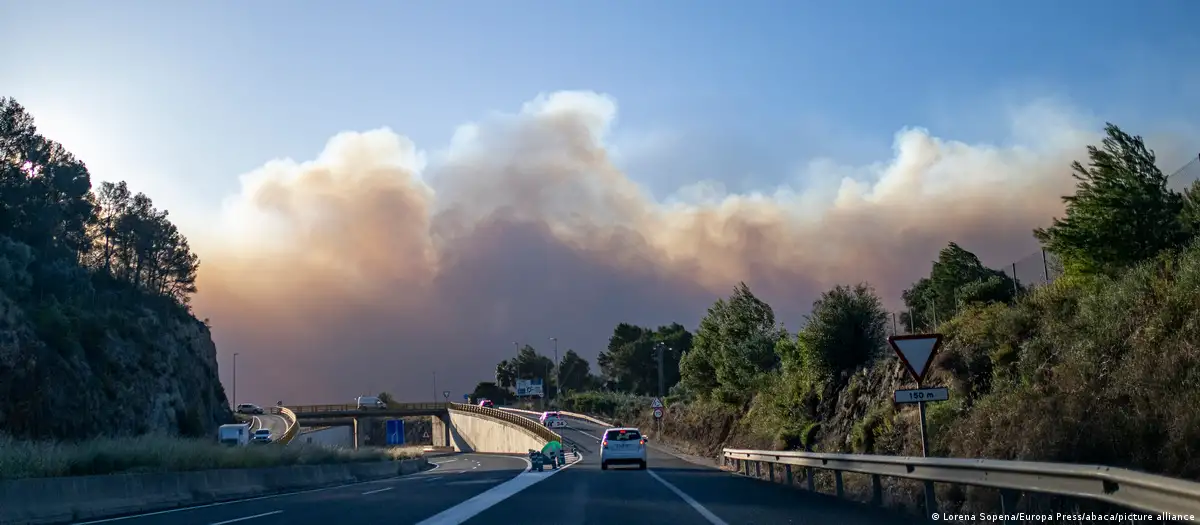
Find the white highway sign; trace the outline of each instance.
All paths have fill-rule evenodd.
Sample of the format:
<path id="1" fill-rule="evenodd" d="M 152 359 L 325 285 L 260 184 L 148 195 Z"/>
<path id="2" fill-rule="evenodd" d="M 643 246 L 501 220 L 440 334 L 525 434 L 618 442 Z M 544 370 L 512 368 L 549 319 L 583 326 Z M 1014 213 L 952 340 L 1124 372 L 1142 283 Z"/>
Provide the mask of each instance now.
<path id="1" fill-rule="evenodd" d="M 887 339 L 889 343 L 900 358 L 919 385 L 923 379 L 933 358 L 940 346 L 942 339 L 942 334 L 911 334 L 913 335 L 892 336 Z"/>
<path id="2" fill-rule="evenodd" d="M 945 401 L 949 399 L 949 393 L 948 388 L 941 387 L 939 388 L 926 388 L 920 389 L 898 390 L 894 391 L 894 398 L 896 403 L 915 403 L 935 401 Z"/>

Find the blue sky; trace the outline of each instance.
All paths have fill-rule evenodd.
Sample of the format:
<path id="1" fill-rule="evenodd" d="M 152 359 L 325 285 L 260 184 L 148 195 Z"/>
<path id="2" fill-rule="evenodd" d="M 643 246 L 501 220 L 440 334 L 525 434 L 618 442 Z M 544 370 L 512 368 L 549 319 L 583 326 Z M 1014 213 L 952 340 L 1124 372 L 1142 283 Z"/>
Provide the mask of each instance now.
<path id="1" fill-rule="evenodd" d="M 512 111 L 539 92 L 585 88 L 614 95 L 620 103 L 617 143 L 631 150 L 655 137 L 674 136 L 674 144 L 629 162 L 632 176 L 660 195 L 699 178 L 724 178 L 735 191 L 777 182 L 812 157 L 827 156 L 855 164 L 888 158 L 893 134 L 905 126 L 927 126 L 937 135 L 968 141 L 1004 140 L 1004 105 L 1046 96 L 1130 127 L 1200 113 L 1194 57 L 1200 55 L 1200 41 L 1193 27 L 1200 5 L 1186 0 L 1133 3 L 1113 1 L 903 2 L 880 0 L 821 2 L 612 1 L 414 2 L 102 2 L 41 0 L 0 4 L 19 24 L 6 24 L 10 57 L 0 64 L 0 91 L 26 104 L 49 132 L 87 160 L 100 179 L 125 178 L 179 213 L 237 191 L 237 176 L 275 157 L 312 158 L 334 132 L 389 126 L 427 148 L 444 146 L 455 126 L 497 110 Z"/>

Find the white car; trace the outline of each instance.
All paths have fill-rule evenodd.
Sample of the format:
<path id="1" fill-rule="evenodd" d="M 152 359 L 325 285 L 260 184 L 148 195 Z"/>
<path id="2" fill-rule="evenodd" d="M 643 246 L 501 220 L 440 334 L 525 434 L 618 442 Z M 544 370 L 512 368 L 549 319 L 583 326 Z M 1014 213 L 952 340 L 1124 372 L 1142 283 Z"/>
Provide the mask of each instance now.
<path id="1" fill-rule="evenodd" d="M 646 446 L 647 438 L 636 428 L 613 428 L 605 431 L 601 444 L 600 461 L 602 470 L 607 470 L 609 465 L 622 464 L 636 464 L 640 470 L 645 470 L 647 466 L 647 453 Z"/>
<path id="2" fill-rule="evenodd" d="M 562 418 L 560 413 L 556 411 L 548 411 L 543 413 L 540 419 L 540 423 L 547 428 L 559 428 L 566 427 L 566 421 Z"/>
<path id="3" fill-rule="evenodd" d="M 264 414 L 264 409 L 254 404 L 245 403 L 243 404 L 239 404 L 236 408 L 236 412 L 242 414 L 248 414 L 252 415 L 257 414 L 259 415 Z"/>
<path id="4" fill-rule="evenodd" d="M 271 430 L 263 428 L 255 430 L 252 437 L 252 442 L 262 444 L 271 442 Z"/>

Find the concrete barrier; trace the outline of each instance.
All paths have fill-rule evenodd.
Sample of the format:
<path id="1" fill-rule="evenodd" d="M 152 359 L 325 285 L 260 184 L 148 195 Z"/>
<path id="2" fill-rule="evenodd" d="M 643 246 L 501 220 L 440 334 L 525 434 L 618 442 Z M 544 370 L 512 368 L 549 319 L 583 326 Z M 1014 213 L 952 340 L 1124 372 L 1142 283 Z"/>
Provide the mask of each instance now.
<path id="1" fill-rule="evenodd" d="M 412 460 L 280 467 L 257 469 L 232 469 L 163 473 L 123 474 L 6 480 L 0 481 L 0 524 L 51 524 L 153 511 L 379 479 L 414 473 L 429 466 L 425 457 Z"/>

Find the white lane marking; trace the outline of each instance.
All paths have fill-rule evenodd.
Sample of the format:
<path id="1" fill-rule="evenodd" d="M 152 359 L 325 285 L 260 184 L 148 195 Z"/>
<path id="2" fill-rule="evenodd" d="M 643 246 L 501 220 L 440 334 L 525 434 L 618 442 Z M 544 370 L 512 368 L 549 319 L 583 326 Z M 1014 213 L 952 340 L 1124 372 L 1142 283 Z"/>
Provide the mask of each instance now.
<path id="1" fill-rule="evenodd" d="M 362 495 L 369 495 L 378 493 L 391 490 L 395 487 L 386 487 L 384 488 L 378 489 L 365 492 L 362 493 Z"/>
<path id="2" fill-rule="evenodd" d="M 526 457 L 521 457 L 527 464 L 525 471 L 510 480 L 495 486 L 472 498 L 418 523 L 417 525 L 460 525 L 482 512 L 535 484 L 555 474 L 575 465 L 579 461 L 547 472 L 531 472 L 532 464 Z"/>
<path id="3" fill-rule="evenodd" d="M 651 470 L 647 470 L 647 473 L 657 480 L 682 499 L 690 506 L 703 516 L 707 521 L 714 525 L 728 525 L 727 523 L 707 509 L 694 499 L 675 486 L 658 475 Z"/>
<path id="4" fill-rule="evenodd" d="M 436 476 L 432 477 L 427 477 L 422 481 L 427 482 L 433 481 L 435 480 L 442 479 L 443 476 Z"/>
<path id="5" fill-rule="evenodd" d="M 218 522 L 215 522 L 208 525 L 221 525 L 253 519 L 261 517 L 279 514 L 283 512 L 281 509 L 276 511 L 268 512 L 255 515 Z"/>
<path id="6" fill-rule="evenodd" d="M 418 473 L 370 481 L 358 482 L 293 492 L 233 500 L 171 509 L 125 516 L 76 523 L 73 525 L 88 525 L 121 521 L 152 516 L 176 513 L 221 506 L 285 497 L 322 492 L 354 486 L 409 480 L 409 476 L 416 476 Z M 433 468 L 422 472 L 426 473 L 435 470 L 437 465 Z"/>
<path id="7" fill-rule="evenodd" d="M 438 462 L 429 462 L 436 465 L 438 465 L 458 461 L 458 459 L 449 459 L 451 460 L 447 460 Z"/>

